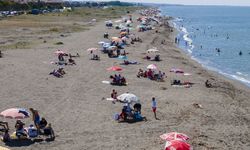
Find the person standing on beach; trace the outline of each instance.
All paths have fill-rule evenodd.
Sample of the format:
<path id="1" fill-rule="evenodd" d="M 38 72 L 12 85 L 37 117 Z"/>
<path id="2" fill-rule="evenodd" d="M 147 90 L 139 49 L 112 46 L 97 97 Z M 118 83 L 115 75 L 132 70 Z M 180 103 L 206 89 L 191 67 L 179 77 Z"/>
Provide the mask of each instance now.
<path id="1" fill-rule="evenodd" d="M 40 118 L 38 111 L 32 108 L 30 108 L 30 110 L 32 114 L 32 120 L 33 120 L 36 127 L 39 132 Z"/>
<path id="2" fill-rule="evenodd" d="M 156 102 L 155 97 L 152 97 L 152 110 L 154 114 L 155 119 L 157 119 L 156 114 L 157 103 Z"/>

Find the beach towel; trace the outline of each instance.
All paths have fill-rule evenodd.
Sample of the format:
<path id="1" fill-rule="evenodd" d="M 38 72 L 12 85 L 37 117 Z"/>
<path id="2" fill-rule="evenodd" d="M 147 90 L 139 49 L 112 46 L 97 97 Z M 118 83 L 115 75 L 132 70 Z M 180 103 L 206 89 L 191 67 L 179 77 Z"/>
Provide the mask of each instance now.
<path id="1" fill-rule="evenodd" d="M 107 101 L 115 101 L 115 99 L 113 98 L 106 98 Z"/>
<path id="2" fill-rule="evenodd" d="M 188 84 L 186 85 L 172 85 L 172 87 L 176 87 L 185 88 L 190 88 L 192 86 Z"/>
<path id="3" fill-rule="evenodd" d="M 110 81 L 102 81 L 102 83 L 106 84 L 110 84 Z"/>

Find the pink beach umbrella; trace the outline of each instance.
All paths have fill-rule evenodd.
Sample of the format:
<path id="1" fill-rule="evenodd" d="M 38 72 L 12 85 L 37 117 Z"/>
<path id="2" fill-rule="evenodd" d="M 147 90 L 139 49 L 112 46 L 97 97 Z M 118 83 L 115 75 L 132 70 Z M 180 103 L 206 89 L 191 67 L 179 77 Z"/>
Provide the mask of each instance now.
<path id="1" fill-rule="evenodd" d="M 186 141 L 190 138 L 185 134 L 176 132 L 169 132 L 171 133 L 166 133 L 160 136 L 161 139 L 168 141 L 177 140 L 181 140 Z"/>
<path id="2" fill-rule="evenodd" d="M 95 51 L 99 49 L 97 48 L 91 48 L 87 49 L 87 51 Z"/>
<path id="3" fill-rule="evenodd" d="M 5 118 L 16 119 L 21 119 L 28 118 L 30 115 L 28 111 L 26 109 L 22 108 L 9 108 L 11 109 L 7 109 L 0 113 L 0 117 L 1 116 Z"/>
<path id="4" fill-rule="evenodd" d="M 171 141 L 167 141 L 165 146 L 165 150 L 191 150 L 191 146 L 187 143 L 185 141 L 179 140 L 173 140 Z"/>
<path id="5" fill-rule="evenodd" d="M 121 71 L 123 69 L 121 67 L 117 66 L 113 66 L 107 69 L 109 71 Z"/>
<path id="6" fill-rule="evenodd" d="M 147 69 L 156 70 L 157 70 L 157 66 L 155 64 L 151 64 L 147 66 Z"/>

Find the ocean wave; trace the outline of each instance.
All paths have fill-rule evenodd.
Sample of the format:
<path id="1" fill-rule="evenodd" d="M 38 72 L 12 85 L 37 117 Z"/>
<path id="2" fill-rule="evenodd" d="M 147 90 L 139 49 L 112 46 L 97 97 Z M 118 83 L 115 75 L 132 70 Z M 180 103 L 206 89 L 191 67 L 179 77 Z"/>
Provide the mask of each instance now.
<path id="1" fill-rule="evenodd" d="M 219 73 L 220 74 L 221 74 L 227 77 L 241 82 L 248 86 L 250 86 L 250 79 L 244 78 L 246 77 L 249 75 L 245 74 L 244 74 L 240 72 L 236 72 L 236 74 L 232 74 L 224 72 L 224 71 L 212 66 L 210 63 L 211 63 L 210 61 L 206 61 L 200 60 L 200 59 L 193 56 L 190 58 L 196 61 L 202 65 L 202 67 L 207 68 L 209 70 L 211 70 Z M 244 75 L 245 77 L 243 77 Z"/>

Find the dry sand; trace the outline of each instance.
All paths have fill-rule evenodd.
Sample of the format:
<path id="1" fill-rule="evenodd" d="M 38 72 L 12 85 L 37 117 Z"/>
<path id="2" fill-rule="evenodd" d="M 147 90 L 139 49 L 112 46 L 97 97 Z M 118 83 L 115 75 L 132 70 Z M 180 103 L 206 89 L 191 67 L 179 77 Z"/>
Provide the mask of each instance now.
<path id="1" fill-rule="evenodd" d="M 77 33 L 73 33 L 67 37 L 58 37 L 58 41 L 62 41 L 65 45 L 54 45 L 50 43 L 41 44 L 31 49 L 18 49 L 5 51 L 4 58 L 0 58 L 0 111 L 13 107 L 35 108 L 39 110 L 39 114 L 51 122 L 56 134 L 56 139 L 52 142 L 19 143 L 7 146 L 0 141 L 0 145 L 15 149 L 45 149 L 86 150 L 93 149 L 118 150 L 122 149 L 135 150 L 159 150 L 164 148 L 164 142 L 158 137 L 164 133 L 174 131 L 185 133 L 191 138 L 189 142 L 196 150 L 209 150 L 213 149 L 220 150 L 226 149 L 239 150 L 246 150 L 250 148 L 250 131 L 249 127 L 250 121 L 250 113 L 249 88 L 235 81 L 229 80 L 213 72 L 206 70 L 183 53 L 173 42 L 174 33 L 170 32 L 168 28 L 158 28 L 160 34 L 152 30 L 144 33 L 134 32 L 142 39 L 144 43 L 136 43 L 126 48 L 129 59 L 139 61 L 140 65 L 123 66 L 122 74 L 127 78 L 129 85 L 121 87 L 104 84 L 100 81 L 109 80 L 109 75 L 114 74 L 105 70 L 114 64 L 119 64 L 120 60 L 107 58 L 107 55 L 101 54 L 101 61 L 90 61 L 86 48 L 97 47 L 97 42 L 103 40 L 103 32 L 108 31 L 112 37 L 119 34 L 115 29 L 108 29 L 104 26 L 104 22 L 100 22 L 89 30 Z M 118 103 L 114 104 L 101 98 L 108 98 L 113 88 L 120 94 L 130 91 L 140 98 L 142 105 L 142 113 L 149 121 L 130 124 L 126 123 L 118 123 L 112 119 L 114 113 L 121 111 L 122 104 Z M 73 53 L 79 52 L 81 57 L 76 59 L 77 66 L 65 66 L 66 74 L 61 80 L 47 74 L 57 67 L 49 63 L 57 58 L 53 52 L 58 49 Z M 167 74 L 166 82 L 158 82 L 137 78 L 136 75 L 139 68 L 145 69 L 150 63 L 154 63 Z M 151 62 L 141 59 L 147 48 L 157 47 L 160 51 L 163 62 Z M 190 88 L 171 88 L 170 81 L 175 78 L 190 81 L 196 83 Z M 154 95 L 158 103 L 157 115 L 160 120 L 155 120 L 151 111 L 151 99 Z M 168 72 L 173 67 L 178 67 L 192 74 L 192 76 L 181 76 Z M 213 79 L 217 88 L 205 88 L 204 83 L 207 79 Z M 13 131 L 13 120 L 6 119 L 1 119 L 9 122 Z M 201 104 L 203 108 L 197 108 L 193 106 L 194 103 Z M 27 125 L 31 124 L 31 119 L 25 119 Z M 162 40 L 166 40 L 165 44 L 161 44 Z"/>

